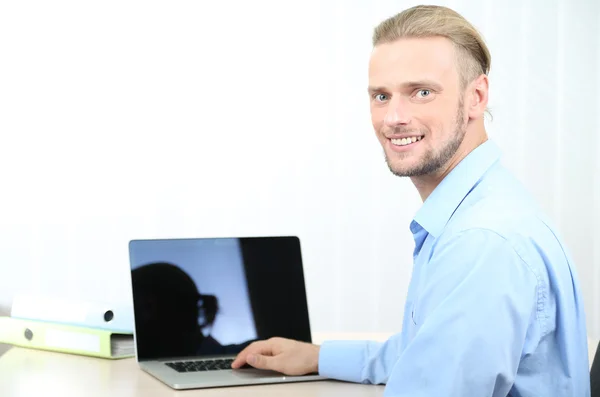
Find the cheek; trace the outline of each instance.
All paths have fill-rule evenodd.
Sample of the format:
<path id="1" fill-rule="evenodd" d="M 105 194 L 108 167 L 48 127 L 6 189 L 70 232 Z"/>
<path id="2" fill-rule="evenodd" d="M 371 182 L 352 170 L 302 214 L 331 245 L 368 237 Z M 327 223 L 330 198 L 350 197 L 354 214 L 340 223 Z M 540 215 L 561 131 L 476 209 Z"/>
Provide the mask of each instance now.
<path id="1" fill-rule="evenodd" d="M 416 125 L 419 130 L 433 138 L 437 139 L 441 136 L 446 134 L 446 131 L 450 125 L 445 121 L 445 117 L 437 117 L 440 115 L 434 115 L 428 114 L 417 118 L 414 120 Z"/>
<path id="2" fill-rule="evenodd" d="M 371 122 L 376 132 L 380 132 L 383 125 L 385 113 L 380 109 L 371 109 Z"/>

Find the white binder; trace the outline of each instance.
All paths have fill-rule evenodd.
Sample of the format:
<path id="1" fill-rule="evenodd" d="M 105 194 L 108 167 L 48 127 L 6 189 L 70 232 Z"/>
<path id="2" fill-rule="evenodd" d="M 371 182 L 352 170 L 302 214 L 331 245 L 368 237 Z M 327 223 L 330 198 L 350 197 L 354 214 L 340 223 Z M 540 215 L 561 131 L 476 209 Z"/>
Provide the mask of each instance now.
<path id="1" fill-rule="evenodd" d="M 11 312 L 11 317 L 23 319 L 43 321 L 78 326 L 90 327 L 124 333 L 133 332 L 134 327 L 133 310 L 132 305 L 120 305 L 101 302 L 70 299 L 37 295 L 23 295 L 14 296 Z"/>

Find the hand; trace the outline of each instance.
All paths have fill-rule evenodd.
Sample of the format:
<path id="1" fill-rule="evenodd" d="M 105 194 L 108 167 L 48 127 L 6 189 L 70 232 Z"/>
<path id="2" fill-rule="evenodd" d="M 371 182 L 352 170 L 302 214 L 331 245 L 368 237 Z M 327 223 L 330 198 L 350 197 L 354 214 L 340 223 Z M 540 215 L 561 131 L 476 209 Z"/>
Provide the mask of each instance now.
<path id="1" fill-rule="evenodd" d="M 281 338 L 272 338 L 267 340 L 252 343 L 240 352 L 232 364 L 232 368 L 236 369 L 241 367 L 247 363 L 255 368 L 270 370 L 282 373 L 286 375 L 302 375 L 318 372 L 319 346 L 307 343 Z"/>

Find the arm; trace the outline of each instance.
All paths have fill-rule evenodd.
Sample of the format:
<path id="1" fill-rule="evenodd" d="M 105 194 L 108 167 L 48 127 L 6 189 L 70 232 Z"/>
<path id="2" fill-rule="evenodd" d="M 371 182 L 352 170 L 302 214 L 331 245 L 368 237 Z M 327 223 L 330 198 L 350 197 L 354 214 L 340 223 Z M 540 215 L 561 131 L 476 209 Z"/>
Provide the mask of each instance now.
<path id="1" fill-rule="evenodd" d="M 278 338 L 254 343 L 240 353 L 232 367 L 239 368 L 246 362 L 258 368 L 269 369 L 293 375 L 309 373 L 318 370 L 321 375 L 335 379 L 364 383 L 387 383 L 386 394 L 401 397 L 438 396 L 453 397 L 476 396 L 506 397 L 512 386 L 524 346 L 535 346 L 544 330 L 539 327 L 537 308 L 543 307 L 543 301 L 538 301 L 537 277 L 507 241 L 491 231 L 473 230 L 461 234 L 439 248 L 424 269 L 419 269 L 424 283 L 420 291 L 414 315 L 404 317 L 416 321 L 414 335 L 409 341 L 406 334 L 397 334 L 384 343 L 368 342 L 327 342 L 320 347 Z"/>
<path id="2" fill-rule="evenodd" d="M 317 372 L 321 375 L 333 379 L 367 383 L 384 383 L 398 357 L 398 346 L 400 333 L 384 343 L 365 341 L 333 341 L 327 342 L 320 346 L 283 338 L 271 338 L 267 340 L 255 342 L 240 352 L 232 364 L 232 369 L 239 369 L 247 363 L 255 368 L 272 370 L 289 375 L 302 375 Z"/>
<path id="3" fill-rule="evenodd" d="M 386 382 L 401 352 L 401 334 L 396 334 L 384 343 L 369 341 L 326 341 L 320 347 L 318 369 L 320 375 L 334 379 L 358 383 L 382 384 Z"/>

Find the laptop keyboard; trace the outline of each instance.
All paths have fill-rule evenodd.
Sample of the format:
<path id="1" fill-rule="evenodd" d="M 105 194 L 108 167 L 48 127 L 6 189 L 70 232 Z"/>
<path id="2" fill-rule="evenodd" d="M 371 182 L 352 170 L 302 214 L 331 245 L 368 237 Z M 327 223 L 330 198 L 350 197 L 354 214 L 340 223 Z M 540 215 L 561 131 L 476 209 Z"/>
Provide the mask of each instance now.
<path id="1" fill-rule="evenodd" d="M 164 363 L 168 366 L 179 372 L 188 372 L 209 371 L 231 369 L 231 364 L 233 363 L 233 359 L 219 359 L 215 360 L 189 361 L 181 361 Z"/>

